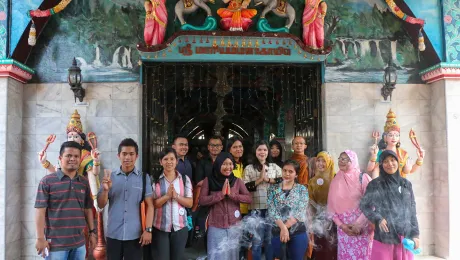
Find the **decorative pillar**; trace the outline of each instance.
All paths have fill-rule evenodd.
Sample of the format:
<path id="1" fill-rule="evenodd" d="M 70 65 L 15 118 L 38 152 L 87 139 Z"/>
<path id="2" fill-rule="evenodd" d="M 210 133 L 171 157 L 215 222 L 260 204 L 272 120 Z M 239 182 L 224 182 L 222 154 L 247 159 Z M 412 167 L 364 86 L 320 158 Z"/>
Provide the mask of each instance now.
<path id="1" fill-rule="evenodd" d="M 21 259 L 21 232 L 22 228 L 20 215 L 21 209 L 21 177 L 24 163 L 29 163 L 23 161 L 22 146 L 22 131 L 23 89 L 24 83 L 32 77 L 33 71 L 24 65 L 12 60 L 4 59 L 0 61 L 0 195 L 0 260 L 9 259 Z M 2 50 L 0 45 L 0 52 L 5 50 Z"/>

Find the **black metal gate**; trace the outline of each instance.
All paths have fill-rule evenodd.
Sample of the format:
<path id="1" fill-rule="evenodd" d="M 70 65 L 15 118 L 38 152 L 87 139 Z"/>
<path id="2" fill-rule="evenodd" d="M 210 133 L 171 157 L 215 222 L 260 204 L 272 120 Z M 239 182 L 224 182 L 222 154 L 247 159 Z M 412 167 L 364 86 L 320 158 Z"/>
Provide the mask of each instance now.
<path id="1" fill-rule="evenodd" d="M 238 135 L 245 140 L 245 147 L 250 148 L 254 142 L 260 139 L 268 140 L 270 136 L 285 137 L 285 123 L 294 125 L 294 134 L 306 137 L 308 144 L 307 154 L 311 156 L 322 148 L 321 127 L 321 70 L 319 65 L 289 64 L 257 64 L 189 63 L 149 63 L 143 65 L 143 169 L 152 172 L 160 169 L 158 154 L 172 139 L 174 135 L 179 134 L 187 136 L 192 147 L 205 146 L 207 138 L 214 134 L 219 134 L 224 137 Z"/>

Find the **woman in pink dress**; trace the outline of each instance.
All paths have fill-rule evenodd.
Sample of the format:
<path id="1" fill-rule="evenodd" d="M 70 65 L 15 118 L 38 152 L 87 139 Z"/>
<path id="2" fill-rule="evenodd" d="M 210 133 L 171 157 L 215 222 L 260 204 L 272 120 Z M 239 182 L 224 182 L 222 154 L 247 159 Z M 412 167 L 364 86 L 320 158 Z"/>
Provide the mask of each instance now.
<path id="1" fill-rule="evenodd" d="M 322 49 L 324 46 L 324 20 L 327 10 L 327 5 L 324 1 L 320 0 L 305 0 L 305 7 L 302 18 L 303 28 L 303 40 L 305 45 L 313 49 Z"/>
<path id="2" fill-rule="evenodd" d="M 360 173 L 358 159 L 356 153 L 347 149 L 345 152 L 341 153 L 338 159 L 339 171 L 333 179 L 330 185 L 327 204 L 328 212 L 338 227 L 338 253 L 337 260 L 369 260 L 371 253 L 373 233 L 373 229 L 359 207 L 361 198 L 362 198 L 371 179 L 369 175 Z"/>
<path id="3" fill-rule="evenodd" d="M 167 12 L 165 4 L 165 0 L 145 0 L 144 3 L 146 14 L 144 33 L 144 39 L 147 46 L 151 46 L 159 44 L 163 42 L 165 36 L 167 21 Z"/>

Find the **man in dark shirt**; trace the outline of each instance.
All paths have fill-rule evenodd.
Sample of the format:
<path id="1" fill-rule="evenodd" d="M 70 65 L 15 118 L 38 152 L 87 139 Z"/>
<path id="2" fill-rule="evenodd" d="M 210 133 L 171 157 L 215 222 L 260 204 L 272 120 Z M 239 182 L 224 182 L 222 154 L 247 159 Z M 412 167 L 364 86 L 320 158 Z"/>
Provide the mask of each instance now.
<path id="1" fill-rule="evenodd" d="M 212 166 L 215 159 L 220 153 L 222 151 L 223 147 L 221 138 L 218 136 L 213 136 L 209 139 L 208 143 L 208 147 L 209 155 L 200 160 L 197 164 L 194 181 L 197 185 L 197 187 L 201 187 L 201 185 L 204 179 L 212 174 Z"/>
<path id="2" fill-rule="evenodd" d="M 42 178 L 39 185 L 35 202 L 36 214 L 35 218 L 37 235 L 36 246 L 37 253 L 47 259 L 67 259 L 84 260 L 86 255 L 85 240 L 83 230 L 87 225 L 89 230 L 90 248 L 94 248 L 96 244 L 96 235 L 94 227 L 92 207 L 93 207 L 88 178 L 76 174 L 80 164 L 81 147 L 77 142 L 69 141 L 61 144 L 59 160 L 62 168 L 53 173 Z"/>
<path id="3" fill-rule="evenodd" d="M 142 246 L 146 246 L 150 244 L 152 239 L 153 212 L 153 196 L 151 182 L 148 175 L 145 176 L 145 185 L 143 185 L 143 173 L 135 167 L 138 156 L 138 145 L 133 139 L 128 138 L 121 141 L 118 148 L 118 157 L 121 163 L 120 167 L 113 171 L 105 169 L 104 176 L 97 198 L 98 205 L 103 209 L 109 200 L 108 221 L 106 234 L 107 246 L 107 260 L 120 260 L 124 259 L 135 260 L 142 260 Z M 144 200 L 146 207 L 146 217 L 145 221 L 146 225 L 145 230 L 142 230 L 140 207 L 143 188 L 145 192 Z"/>
<path id="4" fill-rule="evenodd" d="M 174 139 L 172 147 L 176 152 L 178 156 L 179 159 L 176 168 L 177 171 L 188 176 L 192 181 L 193 179 L 193 171 L 192 166 L 188 158 L 186 158 L 189 149 L 188 142 L 187 138 L 184 136 L 176 136 Z"/>

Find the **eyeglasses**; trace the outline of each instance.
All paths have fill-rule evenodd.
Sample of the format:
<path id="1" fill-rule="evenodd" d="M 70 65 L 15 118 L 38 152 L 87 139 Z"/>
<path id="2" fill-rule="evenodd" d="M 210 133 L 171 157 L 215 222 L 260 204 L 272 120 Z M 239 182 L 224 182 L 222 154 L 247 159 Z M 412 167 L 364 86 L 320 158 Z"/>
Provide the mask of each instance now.
<path id="1" fill-rule="evenodd" d="M 339 157 L 338 160 L 340 162 L 348 162 L 351 160 L 348 158 Z"/>
<path id="2" fill-rule="evenodd" d="M 223 145 L 217 144 L 210 144 L 208 145 L 212 148 L 218 148 L 222 146 Z"/>

